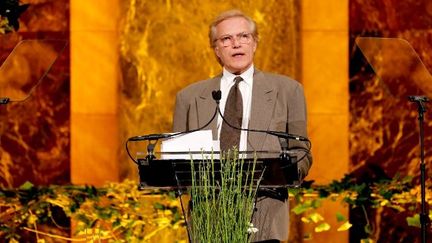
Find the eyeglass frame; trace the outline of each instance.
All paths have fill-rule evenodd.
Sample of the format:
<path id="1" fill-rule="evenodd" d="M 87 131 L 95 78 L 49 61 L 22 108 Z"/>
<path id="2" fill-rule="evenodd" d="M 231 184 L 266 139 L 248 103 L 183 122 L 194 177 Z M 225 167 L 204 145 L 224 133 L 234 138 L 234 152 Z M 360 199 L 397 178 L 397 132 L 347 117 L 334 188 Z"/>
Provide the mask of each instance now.
<path id="1" fill-rule="evenodd" d="M 234 45 L 234 41 L 236 40 L 241 44 L 250 44 L 252 41 L 252 39 L 255 39 L 253 33 L 247 32 L 242 32 L 232 36 L 234 35 L 225 35 L 215 39 L 214 42 L 220 41 L 223 47 L 227 47 L 231 45 Z M 240 38 L 247 38 L 246 41 L 245 41 Z"/>

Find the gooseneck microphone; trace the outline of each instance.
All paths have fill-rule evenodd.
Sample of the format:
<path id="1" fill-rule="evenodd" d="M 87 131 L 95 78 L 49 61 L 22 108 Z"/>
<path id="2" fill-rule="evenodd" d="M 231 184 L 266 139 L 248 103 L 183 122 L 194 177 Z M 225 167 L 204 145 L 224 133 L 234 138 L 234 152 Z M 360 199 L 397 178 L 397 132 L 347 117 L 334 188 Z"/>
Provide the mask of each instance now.
<path id="1" fill-rule="evenodd" d="M 151 134 L 140 136 L 129 137 L 128 141 L 152 141 L 162 139 L 170 138 L 185 134 L 190 133 L 201 130 L 208 126 L 215 118 L 218 113 L 224 122 L 230 127 L 237 130 L 252 132 L 266 133 L 280 138 L 287 139 L 292 139 L 300 141 L 304 141 L 310 143 L 309 139 L 305 137 L 284 132 L 268 130 L 251 129 L 247 129 L 236 127 L 230 124 L 225 118 L 221 112 L 219 106 L 222 94 L 221 90 L 212 90 L 212 97 L 216 103 L 216 108 L 214 114 L 208 122 L 202 126 L 196 129 L 185 131 L 173 133 Z"/>
<path id="2" fill-rule="evenodd" d="M 162 139 L 170 138 L 185 134 L 186 134 L 198 131 L 203 129 L 209 125 L 215 118 L 218 113 L 220 113 L 219 107 L 219 103 L 221 98 L 221 91 L 219 90 L 217 90 L 212 91 L 212 97 L 216 102 L 217 106 L 213 115 L 209 121 L 207 123 L 200 127 L 196 129 L 185 131 L 173 133 L 152 134 L 147 135 L 130 137 L 127 141 L 152 141 Z"/>
<path id="3" fill-rule="evenodd" d="M 130 141 L 141 141 L 152 140 L 156 140 L 166 138 L 168 138 L 175 135 L 176 134 L 168 133 L 164 133 L 160 134 L 151 134 L 140 136 L 135 136 L 128 139 Z"/>
<path id="4" fill-rule="evenodd" d="M 220 90 L 218 90 L 216 91 L 215 89 L 213 92 L 212 90 L 212 96 L 215 101 L 217 105 L 218 107 L 221 99 L 222 93 Z"/>
<path id="5" fill-rule="evenodd" d="M 284 132 L 274 131 L 266 131 L 268 134 L 276 136 L 280 138 L 288 139 L 292 139 L 300 141 L 305 141 L 309 142 L 310 140 L 308 138 L 301 136 L 290 134 Z"/>
<path id="6" fill-rule="evenodd" d="M 148 148 L 148 152 L 151 156 L 153 152 L 154 144 L 160 139 L 164 139 L 171 138 L 185 134 L 186 134 L 198 131 L 203 129 L 209 125 L 215 118 L 219 111 L 219 102 L 221 98 L 221 92 L 222 91 L 218 90 L 216 91 L 212 91 L 212 96 L 215 101 L 216 101 L 217 105 L 214 113 L 210 120 L 207 123 L 200 127 L 196 129 L 172 133 L 151 134 L 139 136 L 129 137 L 125 144 L 126 150 L 126 151 L 129 157 L 134 163 L 139 164 L 137 160 L 134 159 L 130 153 L 128 146 L 129 141 L 130 142 L 145 141 L 149 141 Z M 153 141 L 154 143 L 151 142 Z"/>
<path id="7" fill-rule="evenodd" d="M 212 96 L 215 101 L 217 105 L 217 111 L 221 117 L 224 122 L 230 127 L 237 130 L 252 132 L 266 133 L 280 138 L 288 139 L 292 139 L 300 141 L 305 141 L 309 143 L 311 142 L 308 138 L 301 136 L 287 133 L 278 131 L 266 130 L 251 129 L 247 129 L 236 127 L 230 124 L 225 118 L 221 112 L 219 106 L 220 101 L 221 97 L 221 92 L 222 91 L 218 90 L 216 91 L 212 91 Z"/>

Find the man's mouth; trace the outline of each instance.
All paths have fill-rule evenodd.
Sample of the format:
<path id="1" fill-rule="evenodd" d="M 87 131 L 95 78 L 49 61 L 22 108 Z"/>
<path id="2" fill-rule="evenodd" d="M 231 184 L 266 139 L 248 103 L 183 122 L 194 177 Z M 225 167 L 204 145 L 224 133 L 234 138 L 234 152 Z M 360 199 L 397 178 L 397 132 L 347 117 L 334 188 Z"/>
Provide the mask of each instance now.
<path id="1" fill-rule="evenodd" d="M 231 57 L 240 57 L 246 55 L 243 53 L 235 53 L 231 55 L 233 56 Z"/>

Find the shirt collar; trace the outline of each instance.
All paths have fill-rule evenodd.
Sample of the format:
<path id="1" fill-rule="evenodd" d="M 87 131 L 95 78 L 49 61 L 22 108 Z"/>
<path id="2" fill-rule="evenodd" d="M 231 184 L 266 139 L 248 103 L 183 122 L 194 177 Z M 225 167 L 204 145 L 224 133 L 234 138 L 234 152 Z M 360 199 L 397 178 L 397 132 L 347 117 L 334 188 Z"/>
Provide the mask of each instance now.
<path id="1" fill-rule="evenodd" d="M 239 75 L 236 75 L 231 73 L 224 68 L 223 69 L 223 77 L 227 79 L 225 80 L 233 81 L 236 76 L 241 76 L 246 83 L 250 85 L 253 79 L 254 69 L 254 65 L 252 64 L 246 71 Z"/>

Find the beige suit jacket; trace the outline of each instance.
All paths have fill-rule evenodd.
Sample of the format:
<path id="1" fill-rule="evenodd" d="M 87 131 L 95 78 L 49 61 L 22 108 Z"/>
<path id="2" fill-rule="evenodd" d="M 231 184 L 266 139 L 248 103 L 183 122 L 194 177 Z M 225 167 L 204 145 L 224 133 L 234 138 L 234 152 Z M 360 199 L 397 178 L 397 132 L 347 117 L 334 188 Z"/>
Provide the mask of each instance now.
<path id="1" fill-rule="evenodd" d="M 281 131 L 307 137 L 306 108 L 303 89 L 300 83 L 285 76 L 267 73 L 255 70 L 253 78 L 252 101 L 249 129 Z M 202 127 L 211 120 L 216 108 L 216 103 L 212 97 L 212 91 L 220 89 L 221 74 L 213 78 L 194 83 L 177 93 L 173 124 L 173 132 L 186 131 Z M 289 218 L 287 202 L 283 202 L 269 198 L 261 199 L 257 203 L 258 210 L 254 215 L 253 223 L 259 230 L 254 240 L 262 240 L 273 239 L 286 240 L 288 236 L 288 222 Z M 280 151 L 281 147 L 277 137 L 263 133 L 250 132 L 247 139 L 249 151 Z M 312 163 L 311 157 L 307 156 L 297 164 L 302 178 L 306 176 Z M 205 129 L 211 129 L 213 133 L 213 139 L 217 140 L 217 122 L 215 118 Z M 289 141 L 289 147 L 307 147 L 303 142 L 295 141 Z"/>

